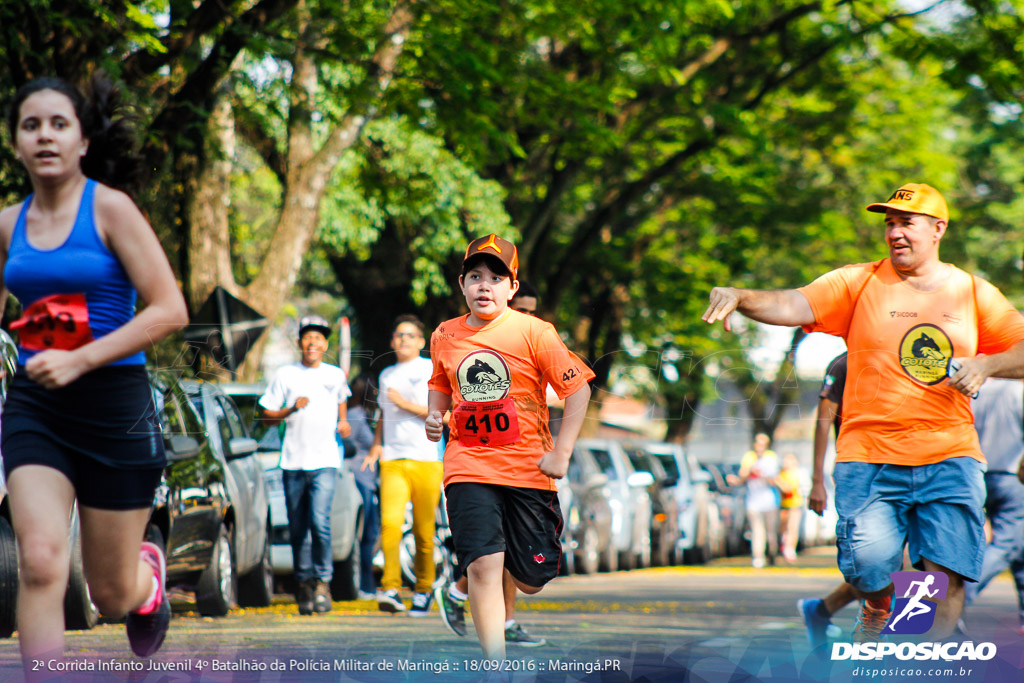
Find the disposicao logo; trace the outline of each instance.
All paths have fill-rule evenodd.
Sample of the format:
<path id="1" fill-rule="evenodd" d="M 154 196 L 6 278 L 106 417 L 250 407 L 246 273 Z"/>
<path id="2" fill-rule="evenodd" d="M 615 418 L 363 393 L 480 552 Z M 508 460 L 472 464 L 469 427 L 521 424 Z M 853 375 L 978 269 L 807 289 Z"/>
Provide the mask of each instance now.
<path id="1" fill-rule="evenodd" d="M 891 574 L 894 586 L 894 594 L 890 617 L 880 635 L 917 635 L 925 633 L 933 626 L 939 601 L 946 599 L 949 576 L 941 572 L 898 571 Z M 938 643 L 934 642 L 884 642 L 846 643 L 838 642 L 833 644 L 831 660 L 862 660 L 879 659 L 892 655 L 901 660 L 990 660 L 996 655 L 996 647 L 993 643 L 953 642 Z"/>

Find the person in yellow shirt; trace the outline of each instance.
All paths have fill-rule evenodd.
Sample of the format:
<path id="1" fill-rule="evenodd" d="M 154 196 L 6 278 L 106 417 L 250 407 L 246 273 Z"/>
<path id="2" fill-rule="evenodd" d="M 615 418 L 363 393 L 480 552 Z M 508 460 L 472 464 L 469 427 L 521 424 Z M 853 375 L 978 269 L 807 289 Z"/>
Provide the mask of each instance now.
<path id="1" fill-rule="evenodd" d="M 730 330 L 729 317 L 735 311 L 763 323 L 794 326 L 844 337 L 848 350 L 848 376 L 835 467 L 838 561 L 843 574 L 864 600 L 854 633 L 855 640 L 878 640 L 889 621 L 893 584 L 889 574 L 900 570 L 905 544 L 915 568 L 948 575 L 947 597 L 938 603 L 931 637 L 944 638 L 954 630 L 964 604 L 964 581 L 978 581 L 983 551 L 984 460 L 974 428 L 969 399 L 988 377 L 1024 378 L 1024 319 L 992 284 L 939 260 L 939 247 L 950 221 L 943 195 L 927 184 L 909 183 L 896 190 L 887 201 L 869 205 L 866 210 L 885 214 L 885 238 L 890 256 L 877 262 L 852 265 L 834 270 L 801 288 L 776 291 L 715 287 L 702 319 L 711 324 L 722 319 Z"/>
<path id="2" fill-rule="evenodd" d="M 775 484 L 781 495 L 780 507 L 781 551 L 784 560 L 791 563 L 797 560 L 796 547 L 799 539 L 800 527 L 803 517 L 804 497 L 801 492 L 805 477 L 795 453 L 786 453 L 783 457 L 781 470 Z"/>

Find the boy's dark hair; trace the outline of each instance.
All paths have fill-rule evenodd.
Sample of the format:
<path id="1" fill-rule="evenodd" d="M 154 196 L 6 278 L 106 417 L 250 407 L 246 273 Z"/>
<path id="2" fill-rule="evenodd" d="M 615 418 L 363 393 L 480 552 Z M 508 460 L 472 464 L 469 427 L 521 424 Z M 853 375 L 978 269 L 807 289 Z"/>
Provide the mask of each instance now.
<path id="1" fill-rule="evenodd" d="M 461 274 L 463 277 L 472 269 L 478 266 L 481 262 L 485 262 L 492 272 L 506 275 L 512 277 L 510 269 L 497 257 L 487 254 L 477 254 L 464 261 Z"/>
<path id="2" fill-rule="evenodd" d="M 513 299 L 513 302 L 516 298 L 523 297 L 539 298 L 539 293 L 531 284 L 524 280 L 519 280 L 519 287 Z"/>
<path id="3" fill-rule="evenodd" d="M 87 153 L 81 160 L 81 169 L 86 176 L 134 196 L 142 159 L 135 151 L 135 138 L 131 120 L 122 106 L 119 89 L 101 70 L 92 76 L 89 98 L 84 97 L 77 87 L 62 79 L 50 77 L 38 78 L 22 86 L 17 92 L 8 109 L 7 122 L 12 142 L 16 139 L 21 104 L 30 96 L 44 90 L 52 90 L 66 96 L 71 102 L 82 129 L 83 136 L 90 141 Z"/>
<path id="4" fill-rule="evenodd" d="M 350 382 L 350 395 L 347 401 L 347 408 L 353 408 L 359 406 L 369 411 L 367 404 L 376 400 L 376 389 L 374 385 L 366 375 L 359 375 Z"/>
<path id="5" fill-rule="evenodd" d="M 418 317 L 412 314 L 403 314 L 396 317 L 392 327 L 393 331 L 397 330 L 398 326 L 404 323 L 408 323 L 414 325 L 423 337 L 425 334 L 425 327 Z"/>

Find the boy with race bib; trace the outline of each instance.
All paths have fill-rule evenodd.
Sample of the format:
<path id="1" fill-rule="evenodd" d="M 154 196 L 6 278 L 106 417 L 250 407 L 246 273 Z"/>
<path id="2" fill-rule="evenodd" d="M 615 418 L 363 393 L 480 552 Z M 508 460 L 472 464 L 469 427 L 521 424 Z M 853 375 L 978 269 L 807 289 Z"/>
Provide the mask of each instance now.
<path id="1" fill-rule="evenodd" d="M 459 561 L 469 575 L 469 597 L 474 607 L 474 624 L 486 658 L 500 660 L 505 658 L 503 571 L 507 568 L 517 589 L 533 595 L 558 574 L 562 520 L 554 480 L 564 476 L 590 400 L 589 371 L 568 350 L 551 324 L 507 307 L 517 290 L 518 257 L 515 245 L 493 234 L 472 241 L 467 250 L 459 283 L 471 312 L 443 323 L 432 334 L 430 350 L 434 369 L 429 385 L 427 436 L 434 441 L 441 440 L 444 414 L 451 409 L 450 436 L 444 458 L 444 483 L 450 524 Z M 557 444 L 550 433 L 544 387 L 549 383 L 566 404 Z"/>

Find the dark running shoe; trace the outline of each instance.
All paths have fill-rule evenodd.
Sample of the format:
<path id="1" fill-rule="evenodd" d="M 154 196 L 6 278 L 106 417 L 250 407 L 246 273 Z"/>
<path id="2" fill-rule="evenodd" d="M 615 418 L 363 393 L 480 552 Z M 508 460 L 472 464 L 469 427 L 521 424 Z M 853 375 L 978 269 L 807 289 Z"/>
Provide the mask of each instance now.
<path id="1" fill-rule="evenodd" d="M 332 599 L 328 582 L 321 579 L 314 579 L 313 598 L 313 611 L 317 613 L 326 613 L 333 610 Z"/>
<path id="2" fill-rule="evenodd" d="M 385 591 L 378 591 L 377 595 L 378 607 L 380 611 L 391 613 L 396 613 L 405 612 L 406 608 L 399 595 L 397 590 L 393 589 Z"/>
<path id="3" fill-rule="evenodd" d="M 158 651 L 164 641 L 171 617 L 171 609 L 166 593 L 166 572 L 164 555 L 161 549 L 153 543 L 143 541 L 140 552 L 142 560 L 152 567 L 154 576 L 158 582 L 156 599 L 158 603 L 154 609 L 145 615 L 130 611 L 126 619 L 126 633 L 132 650 L 138 657 L 148 657 Z"/>
<path id="4" fill-rule="evenodd" d="M 464 637 L 468 634 L 465 622 L 465 600 L 458 601 L 449 594 L 450 583 L 445 583 L 436 587 L 434 595 L 438 605 L 441 617 L 445 624 L 456 636 Z"/>
<path id="5" fill-rule="evenodd" d="M 546 639 L 528 634 L 522 625 L 513 621 L 513 625 L 505 629 L 505 643 L 520 645 L 524 647 L 536 647 L 546 644 Z"/>
<path id="6" fill-rule="evenodd" d="M 411 607 L 408 612 L 408 616 L 416 618 L 424 617 L 429 615 L 430 610 L 433 597 L 431 593 L 416 593 L 413 595 Z"/>
<path id="7" fill-rule="evenodd" d="M 314 611 L 314 596 L 316 579 L 310 579 L 298 583 L 296 594 L 296 598 L 299 615 L 311 615 Z"/>

